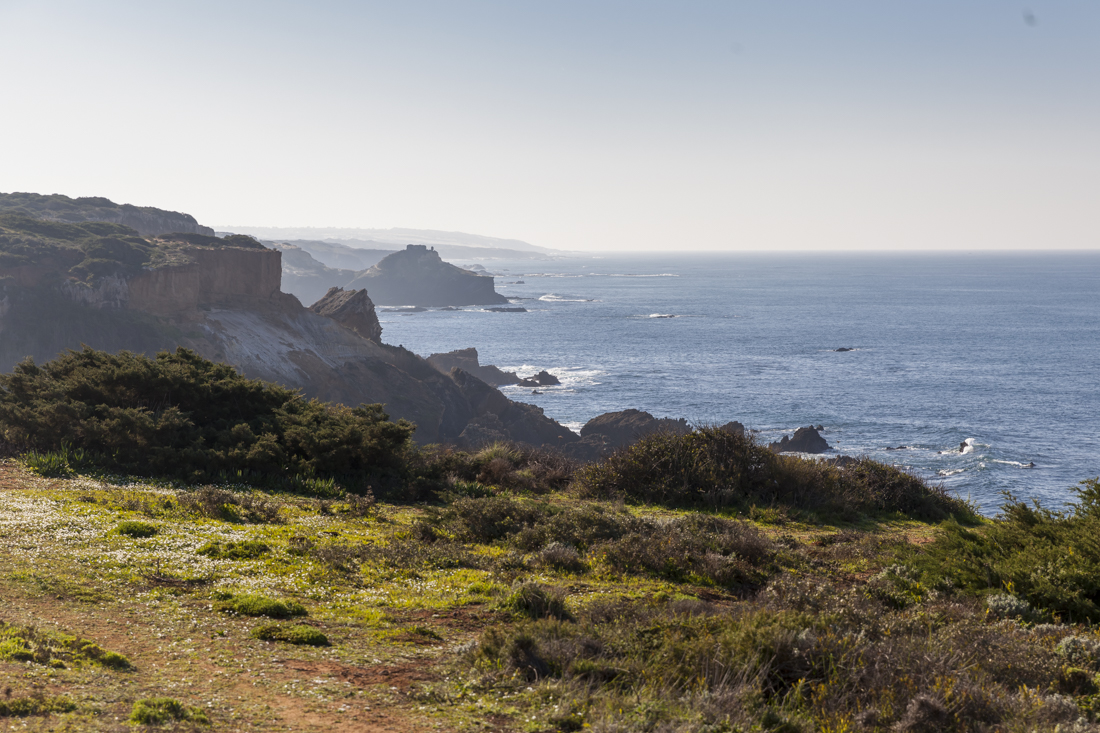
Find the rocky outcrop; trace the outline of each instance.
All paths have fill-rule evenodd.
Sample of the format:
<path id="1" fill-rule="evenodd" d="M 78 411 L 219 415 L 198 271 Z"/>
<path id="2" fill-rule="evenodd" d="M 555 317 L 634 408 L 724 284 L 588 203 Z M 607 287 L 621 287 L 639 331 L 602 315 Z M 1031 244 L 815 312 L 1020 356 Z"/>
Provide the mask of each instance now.
<path id="1" fill-rule="evenodd" d="M 567 454 L 576 459 L 590 461 L 608 455 L 615 450 L 627 446 L 648 435 L 659 432 L 665 432 L 680 435 L 690 432 L 691 428 L 684 419 L 654 418 L 650 413 L 633 409 L 629 409 L 620 412 L 606 413 L 591 419 L 580 429 L 581 441 L 566 447 Z"/>
<path id="2" fill-rule="evenodd" d="M 496 389 L 460 369 L 454 369 L 449 376 L 461 389 L 477 416 L 469 421 L 459 436 L 458 443 L 468 448 L 475 449 L 487 443 L 503 440 L 513 440 L 533 445 L 563 449 L 579 440 L 575 433 L 544 415 L 542 408 L 533 405 L 511 401 Z"/>
<path id="3" fill-rule="evenodd" d="M 309 307 L 312 312 L 334 320 L 365 338 L 380 344 L 382 328 L 377 317 L 374 305 L 365 290 L 344 290 L 338 287 L 333 287 L 319 300 Z"/>
<path id="4" fill-rule="evenodd" d="M 478 352 L 474 347 L 443 353 L 431 354 L 427 359 L 430 364 L 444 374 L 449 374 L 453 369 L 457 368 L 473 375 L 484 382 L 492 386 L 520 384 L 523 380 L 514 373 L 504 371 L 492 365 L 480 365 Z"/>
<path id="5" fill-rule="evenodd" d="M 559 379 L 545 370 L 542 370 L 535 375 L 521 380 L 519 384 L 523 386 L 537 387 L 542 386 L 556 386 L 561 384 Z"/>
<path id="6" fill-rule="evenodd" d="M 745 428 L 743 424 L 737 421 L 732 421 L 719 427 L 719 429 L 743 438 L 745 435 Z"/>
<path id="7" fill-rule="evenodd" d="M 784 435 L 779 442 L 770 443 L 768 448 L 776 453 L 789 452 L 795 452 L 815 454 L 831 449 L 828 443 L 813 426 L 799 427 L 794 433 L 793 437 Z"/>
<path id="8" fill-rule="evenodd" d="M 412 305 L 428 307 L 501 304 L 509 301 L 495 291 L 493 278 L 443 262 L 438 253 L 424 245 L 410 245 L 406 249 L 389 255 L 347 284 L 347 288 L 368 290 L 377 305 Z"/>

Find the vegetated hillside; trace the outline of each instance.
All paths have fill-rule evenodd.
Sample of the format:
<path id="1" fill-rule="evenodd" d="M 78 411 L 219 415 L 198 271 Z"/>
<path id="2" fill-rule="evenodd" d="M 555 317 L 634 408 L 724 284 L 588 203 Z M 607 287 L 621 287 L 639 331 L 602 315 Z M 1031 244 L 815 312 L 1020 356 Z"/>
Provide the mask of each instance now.
<path id="1" fill-rule="evenodd" d="M 214 232 L 211 228 L 202 226 L 190 215 L 149 207 L 139 207 L 127 204 L 117 204 L 103 197 L 84 197 L 72 198 L 58 194 L 17 193 L 0 194 L 0 213 L 15 213 L 39 219 L 72 223 L 95 222 L 117 223 L 128 227 L 143 235 L 155 235 L 173 232 L 201 234 L 212 236 Z"/>
<path id="2" fill-rule="evenodd" d="M 1077 511 L 1063 515 L 1009 505 L 1000 521 L 982 523 L 962 502 L 897 470 L 867 460 L 840 468 L 771 453 L 734 432 L 699 430 L 679 436 L 654 435 L 583 471 L 548 452 L 500 444 L 475 452 L 411 448 L 403 454 L 419 503 L 389 504 L 318 481 L 298 487 L 322 497 L 250 491 L 244 486 L 158 487 L 100 475 L 42 481 L 29 474 L 72 471 L 73 453 L 33 453 L 0 466 L 0 633 L 0 670 L 11 682 L 1 710 L 31 710 L 45 726 L 112 731 L 122 719 L 262 731 L 306 723 L 312 730 L 397 729 L 684 732 L 743 731 L 1091 731 L 1100 710 L 1100 636 L 1077 601 L 1091 597 L 1097 559 L 1093 510 L 1100 487 L 1089 481 Z M 255 386 L 179 355 L 158 360 L 166 373 L 225 395 Z M 132 379 L 118 379 L 81 404 L 110 403 Z M 239 434 L 228 404 L 213 416 L 230 434 Z M 914 521 L 902 509 L 927 518 L 955 516 L 939 526 Z M 85 353 L 70 364 L 104 361 Z M 33 686 L 49 670 L 49 688 Z M 125 636 L 107 620 L 126 621 Z M 1055 557 L 1060 542 L 1074 552 Z M 41 388 L 40 374 L 23 374 Z"/>

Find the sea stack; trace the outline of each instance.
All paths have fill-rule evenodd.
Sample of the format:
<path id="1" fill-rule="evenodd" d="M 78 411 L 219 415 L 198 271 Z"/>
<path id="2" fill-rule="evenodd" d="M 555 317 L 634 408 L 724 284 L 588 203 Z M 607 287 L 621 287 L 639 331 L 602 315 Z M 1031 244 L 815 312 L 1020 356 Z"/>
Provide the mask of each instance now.
<path id="1" fill-rule="evenodd" d="M 493 305 L 508 303 L 508 299 L 494 291 L 494 277 L 482 275 L 444 262 L 435 250 L 425 245 L 409 244 L 405 250 L 393 253 L 362 273 L 346 286 L 347 289 L 367 289 L 376 305 L 409 305 L 427 307 L 478 305 Z"/>

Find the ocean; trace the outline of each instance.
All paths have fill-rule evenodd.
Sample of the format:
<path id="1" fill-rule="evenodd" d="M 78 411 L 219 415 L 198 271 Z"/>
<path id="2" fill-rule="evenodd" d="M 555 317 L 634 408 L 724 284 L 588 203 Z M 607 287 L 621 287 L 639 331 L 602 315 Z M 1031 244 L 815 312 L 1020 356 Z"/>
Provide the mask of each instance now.
<path id="1" fill-rule="evenodd" d="M 992 516 L 1004 502 L 1004 492 L 1054 508 L 1071 501 L 1076 483 L 1100 474 L 1100 253 L 1058 253 L 760 254 L 575 257 L 543 261 L 482 261 L 502 292 L 528 313 L 498 313 L 477 308 L 409 313 L 380 310 L 384 340 L 423 355 L 475 346 L 482 361 L 527 376 L 544 368 L 561 379 L 563 385 L 539 389 L 503 387 L 509 398 L 540 405 L 547 415 L 578 431 L 590 417 L 631 407 L 704 425 L 738 420 L 767 442 L 804 425 L 820 425 L 835 454 L 862 455 L 903 467 L 959 493 Z"/>

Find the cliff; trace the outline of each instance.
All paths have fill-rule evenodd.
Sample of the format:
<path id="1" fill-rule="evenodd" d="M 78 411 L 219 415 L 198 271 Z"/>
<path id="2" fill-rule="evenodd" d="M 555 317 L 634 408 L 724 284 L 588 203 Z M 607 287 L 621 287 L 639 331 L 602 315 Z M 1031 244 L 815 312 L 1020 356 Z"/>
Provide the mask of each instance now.
<path id="1" fill-rule="evenodd" d="M 42 363 L 66 349 L 88 346 L 113 353 L 124 349 L 149 355 L 183 345 L 207 358 L 231 364 L 245 375 L 300 389 L 306 396 L 353 406 L 382 402 L 392 418 L 406 418 L 417 425 L 415 441 L 479 445 L 485 437 L 557 446 L 578 440 L 572 432 L 545 416 L 539 408 L 510 401 L 496 389 L 460 370 L 445 375 L 411 351 L 371 341 L 373 308 L 365 294 L 335 292 L 313 311 L 280 290 L 281 255 L 248 237 L 213 238 L 198 233 L 146 239 L 118 224 L 49 222 L 11 214 L 0 215 L 0 372 L 29 356 Z"/>
<path id="2" fill-rule="evenodd" d="M 442 261 L 438 253 L 426 246 L 409 244 L 406 249 L 389 255 L 351 281 L 346 287 L 350 289 L 367 289 L 376 305 L 412 305 L 429 307 L 502 304 L 509 301 L 495 291 L 493 277 L 480 275 Z"/>
<path id="3" fill-rule="evenodd" d="M 68 223 L 103 222 L 118 224 L 131 228 L 144 237 L 174 232 L 214 235 L 213 229 L 198 224 L 194 217 L 186 214 L 149 207 L 139 207 L 127 204 L 120 205 L 101 197 L 71 198 L 60 194 L 46 195 L 19 192 L 7 194 L 0 193 L 0 212 L 17 213 L 38 219 Z"/>

